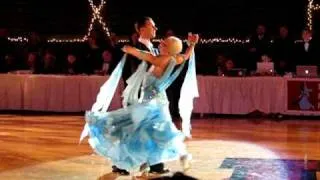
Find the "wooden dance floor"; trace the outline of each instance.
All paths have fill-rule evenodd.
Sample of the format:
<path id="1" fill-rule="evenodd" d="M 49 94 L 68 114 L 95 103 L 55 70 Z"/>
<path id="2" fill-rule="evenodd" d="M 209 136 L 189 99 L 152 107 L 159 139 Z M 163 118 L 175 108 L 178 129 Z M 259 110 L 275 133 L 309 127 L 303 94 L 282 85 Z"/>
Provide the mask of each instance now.
<path id="1" fill-rule="evenodd" d="M 320 179 L 320 120 L 285 120 L 277 121 L 270 119 L 252 119 L 205 118 L 192 120 L 193 128 L 193 139 L 187 141 L 188 151 L 193 154 L 192 168 L 184 174 L 195 178 L 212 180 L 219 179 L 266 179 L 270 180 L 301 179 Z M 93 153 L 86 140 L 79 144 L 79 137 L 83 127 L 84 121 L 82 116 L 40 116 L 0 115 L 0 179 L 7 180 L 35 180 L 74 180 L 131 179 L 131 176 L 120 176 L 111 172 L 111 165 L 109 161 Z M 163 176 L 170 176 L 174 173 L 182 170 L 177 160 L 166 164 L 167 167 L 171 169 L 171 173 Z M 152 174 L 149 179 L 157 177 Z M 138 179 L 147 179 L 142 177 Z"/>

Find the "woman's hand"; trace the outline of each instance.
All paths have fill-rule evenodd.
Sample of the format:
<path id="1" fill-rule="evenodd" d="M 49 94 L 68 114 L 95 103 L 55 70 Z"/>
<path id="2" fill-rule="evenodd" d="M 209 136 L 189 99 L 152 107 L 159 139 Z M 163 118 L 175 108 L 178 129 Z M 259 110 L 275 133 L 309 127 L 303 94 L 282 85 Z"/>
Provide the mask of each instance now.
<path id="1" fill-rule="evenodd" d="M 199 39 L 199 35 L 197 34 L 188 33 L 188 42 L 190 45 L 194 45 L 198 43 Z"/>

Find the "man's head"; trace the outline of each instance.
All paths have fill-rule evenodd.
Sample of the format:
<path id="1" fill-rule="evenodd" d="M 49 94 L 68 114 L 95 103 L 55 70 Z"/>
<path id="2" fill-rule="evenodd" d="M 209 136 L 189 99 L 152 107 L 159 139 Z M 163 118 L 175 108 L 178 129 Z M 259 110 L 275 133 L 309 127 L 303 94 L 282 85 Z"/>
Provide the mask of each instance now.
<path id="1" fill-rule="evenodd" d="M 310 41 L 312 38 L 312 31 L 306 28 L 306 30 L 305 28 L 302 32 L 302 39 L 306 42 Z"/>
<path id="2" fill-rule="evenodd" d="M 159 49 L 161 54 L 165 54 L 174 55 L 179 54 L 182 50 L 183 46 L 182 41 L 178 38 L 174 36 L 171 36 L 167 38 L 160 42 Z"/>
<path id="3" fill-rule="evenodd" d="M 136 23 L 135 24 L 135 28 L 138 33 L 140 36 L 141 37 L 147 39 L 152 39 L 156 37 L 156 35 L 157 27 L 156 27 L 154 22 L 152 18 L 148 17 L 143 17 L 139 19 L 138 19 Z"/>
<path id="4" fill-rule="evenodd" d="M 34 66 L 36 62 L 38 57 L 37 55 L 38 54 L 34 52 L 30 52 L 28 53 L 27 62 L 28 66 L 30 67 Z"/>
<path id="5" fill-rule="evenodd" d="M 263 35 L 264 35 L 266 31 L 266 29 L 265 25 L 261 24 L 260 23 L 257 27 L 256 31 L 257 35 L 260 35 L 258 36 Z"/>
<path id="6" fill-rule="evenodd" d="M 174 35 L 174 31 L 171 29 L 170 29 L 166 31 L 165 37 L 175 36 Z"/>
<path id="7" fill-rule="evenodd" d="M 67 56 L 67 60 L 69 64 L 73 64 L 77 59 L 76 55 L 72 53 L 69 53 Z"/>
<path id="8" fill-rule="evenodd" d="M 226 70 L 230 71 L 231 70 L 233 69 L 235 65 L 234 64 L 233 60 L 230 58 L 228 58 L 225 62 L 225 66 Z"/>
<path id="9" fill-rule="evenodd" d="M 281 26 L 279 29 L 279 33 L 281 38 L 286 38 L 288 35 L 288 27 L 286 26 Z"/>

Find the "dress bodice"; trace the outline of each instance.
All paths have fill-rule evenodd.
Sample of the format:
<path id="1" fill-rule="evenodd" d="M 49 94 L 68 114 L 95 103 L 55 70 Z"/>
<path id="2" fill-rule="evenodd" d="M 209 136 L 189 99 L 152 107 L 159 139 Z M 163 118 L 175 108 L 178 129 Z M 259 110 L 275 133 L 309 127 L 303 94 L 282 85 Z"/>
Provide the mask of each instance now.
<path id="1" fill-rule="evenodd" d="M 142 94 L 141 93 L 142 102 L 146 102 L 151 100 L 155 98 L 161 99 L 163 103 L 164 102 L 167 102 L 167 97 L 165 91 L 173 82 L 180 73 L 184 65 L 184 63 L 177 69 L 173 72 L 176 65 L 176 60 L 172 57 L 166 69 L 161 77 L 159 78 L 152 74 L 152 72 L 148 72 L 145 74 L 141 90 Z"/>

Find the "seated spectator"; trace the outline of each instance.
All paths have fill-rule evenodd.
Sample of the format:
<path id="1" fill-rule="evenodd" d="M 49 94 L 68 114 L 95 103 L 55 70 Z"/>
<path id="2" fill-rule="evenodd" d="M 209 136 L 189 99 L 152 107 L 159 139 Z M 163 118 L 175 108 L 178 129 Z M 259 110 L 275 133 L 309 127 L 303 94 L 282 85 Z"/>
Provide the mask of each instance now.
<path id="1" fill-rule="evenodd" d="M 107 74 L 108 70 L 109 72 L 110 64 L 111 62 L 113 57 L 111 52 L 109 50 L 105 50 L 102 55 L 103 61 L 102 72 L 105 74 Z"/>
<path id="2" fill-rule="evenodd" d="M 272 58 L 270 56 L 266 55 L 262 55 L 260 61 L 263 62 L 272 62 Z"/>
<path id="3" fill-rule="evenodd" d="M 2 68 L 3 72 L 6 72 L 4 73 L 16 70 L 17 68 L 16 64 L 17 64 L 15 57 L 12 55 L 6 55 L 4 59 L 4 63 Z"/>
<path id="4" fill-rule="evenodd" d="M 75 53 L 69 53 L 66 58 L 66 64 L 65 62 L 63 73 L 66 74 L 73 75 L 77 74 L 81 74 L 82 73 L 82 69 L 80 60 L 78 58 Z"/>
<path id="5" fill-rule="evenodd" d="M 223 66 L 222 71 L 223 76 L 232 76 L 233 74 L 232 70 L 235 68 L 235 65 L 232 59 L 233 58 L 227 58 L 224 62 Z"/>
<path id="6" fill-rule="evenodd" d="M 28 53 L 28 54 L 26 62 L 26 68 L 28 71 L 29 69 L 32 74 L 36 74 L 39 73 L 39 67 L 40 69 L 39 65 L 40 61 L 39 63 L 39 58 L 38 54 L 34 52 L 32 52 Z"/>
<path id="7" fill-rule="evenodd" d="M 51 50 L 46 50 L 45 55 L 44 53 L 43 59 L 41 63 L 42 64 L 41 66 L 40 73 L 43 74 L 55 74 L 59 73 L 57 66 L 56 57 L 53 52 L 49 51 Z"/>
<path id="8" fill-rule="evenodd" d="M 265 71 L 261 71 L 259 72 L 258 68 L 257 71 L 255 74 L 255 75 L 262 76 L 260 75 L 265 76 L 271 76 L 275 75 L 275 71 L 273 66 L 273 69 L 272 69 Z M 260 61 L 260 62 L 267 63 L 271 63 L 269 62 L 273 63 L 273 61 L 271 57 L 267 55 L 262 55 Z"/>
<path id="9" fill-rule="evenodd" d="M 3 28 L 0 28 L 0 73 L 6 73 L 15 69 L 16 68 L 15 65 L 14 60 L 15 62 L 15 57 L 13 53 L 13 49 L 12 44 L 8 41 L 8 37 L 9 33 L 7 29 Z"/>
<path id="10" fill-rule="evenodd" d="M 222 54 L 218 54 L 216 59 L 216 63 L 215 64 L 217 68 L 217 74 L 218 76 L 222 76 L 225 68 L 226 57 Z"/>
<path id="11" fill-rule="evenodd" d="M 112 56 L 113 58 L 111 51 L 107 50 L 103 50 L 105 51 L 102 53 L 103 64 L 101 69 L 99 69 L 95 70 L 95 73 L 100 75 L 104 75 L 109 74 L 110 71 L 109 71 L 111 60 L 112 62 Z"/>

